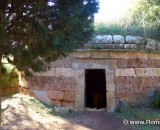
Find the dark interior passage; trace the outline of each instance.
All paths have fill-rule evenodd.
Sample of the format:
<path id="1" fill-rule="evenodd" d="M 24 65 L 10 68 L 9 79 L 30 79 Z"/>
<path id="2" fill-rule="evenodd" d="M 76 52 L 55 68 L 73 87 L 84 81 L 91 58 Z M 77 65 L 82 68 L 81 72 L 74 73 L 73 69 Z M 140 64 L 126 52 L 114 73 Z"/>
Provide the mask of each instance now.
<path id="1" fill-rule="evenodd" d="M 85 103 L 86 107 L 93 108 L 106 108 L 106 81 L 105 70 L 103 69 L 87 69 L 85 72 L 85 82 L 86 86 L 85 95 Z"/>

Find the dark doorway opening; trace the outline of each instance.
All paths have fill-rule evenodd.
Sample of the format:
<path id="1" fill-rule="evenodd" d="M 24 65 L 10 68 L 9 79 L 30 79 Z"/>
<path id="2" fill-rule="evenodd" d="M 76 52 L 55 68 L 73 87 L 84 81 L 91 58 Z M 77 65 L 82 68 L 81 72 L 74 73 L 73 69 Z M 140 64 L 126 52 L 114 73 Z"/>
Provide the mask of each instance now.
<path id="1" fill-rule="evenodd" d="M 85 106 L 91 108 L 95 108 L 99 109 L 102 108 L 106 108 L 106 82 L 105 69 L 86 69 L 85 74 L 85 83 L 86 87 L 85 94 Z"/>

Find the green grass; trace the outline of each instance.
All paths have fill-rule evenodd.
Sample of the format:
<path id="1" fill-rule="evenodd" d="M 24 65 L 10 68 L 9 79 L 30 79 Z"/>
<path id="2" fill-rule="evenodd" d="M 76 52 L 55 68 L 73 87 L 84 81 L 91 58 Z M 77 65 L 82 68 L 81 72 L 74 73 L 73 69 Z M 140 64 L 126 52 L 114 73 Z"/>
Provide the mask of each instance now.
<path id="1" fill-rule="evenodd" d="M 138 121 L 153 120 L 153 121 L 160 120 L 160 110 L 154 109 L 149 109 L 149 113 L 147 110 L 147 108 L 132 108 L 125 112 L 119 112 L 115 113 L 115 115 L 123 119 L 126 119 L 130 121 L 134 121 L 134 120 Z M 159 125 L 149 125 L 143 124 L 145 125 L 129 125 L 132 127 L 142 130 L 159 130 L 160 128 L 160 127 L 157 126 Z"/>
<path id="2" fill-rule="evenodd" d="M 19 104 L 23 106 L 27 109 L 31 108 L 33 110 L 36 112 L 41 112 L 41 111 L 46 113 L 52 115 L 59 117 L 70 117 L 75 116 L 80 113 L 78 113 L 78 112 L 72 109 L 69 109 L 68 112 L 64 113 L 59 113 L 53 112 L 53 110 L 52 106 L 51 106 L 40 101 L 32 97 L 26 95 L 20 94 L 15 94 L 11 96 L 10 95 L 10 100 L 13 100 L 14 102 L 18 102 Z"/>
<path id="3" fill-rule="evenodd" d="M 52 113 L 54 116 L 58 116 L 63 118 L 64 117 L 71 117 L 79 115 L 79 112 L 76 111 L 72 109 L 69 109 L 68 112 L 64 113 L 58 113 L 54 112 Z"/>
<path id="4" fill-rule="evenodd" d="M 23 106 L 27 109 L 30 107 L 33 108 L 31 109 L 38 112 L 43 111 L 48 114 L 52 114 L 52 108 L 51 106 L 40 101 L 32 97 L 26 95 L 20 94 L 15 94 L 11 96 L 10 100 L 15 100 L 13 101 L 17 102 Z"/>

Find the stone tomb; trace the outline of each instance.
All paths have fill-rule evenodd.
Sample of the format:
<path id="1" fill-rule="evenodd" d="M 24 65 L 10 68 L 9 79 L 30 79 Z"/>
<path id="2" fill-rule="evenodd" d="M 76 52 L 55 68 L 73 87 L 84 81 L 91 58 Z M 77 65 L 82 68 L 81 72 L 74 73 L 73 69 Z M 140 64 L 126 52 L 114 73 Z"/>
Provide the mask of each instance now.
<path id="1" fill-rule="evenodd" d="M 33 77 L 27 78 L 27 82 L 23 87 L 21 84 L 21 91 L 33 95 L 38 99 L 44 102 L 54 106 L 60 106 L 70 108 L 83 109 L 87 107 L 93 108 L 96 107 L 101 108 L 101 106 L 93 105 L 99 102 L 103 102 L 102 107 L 106 106 L 107 111 L 110 112 L 115 111 L 118 105 L 119 101 L 133 102 L 137 102 L 146 101 L 154 95 L 154 91 L 160 86 L 160 53 L 138 52 L 133 52 L 105 51 L 81 51 L 70 55 L 69 57 L 60 59 L 51 64 L 51 69 L 44 73 L 35 73 Z M 91 98 L 92 105 L 86 103 L 88 99 L 86 94 L 87 84 L 87 73 L 95 73 L 98 79 L 105 78 L 105 79 L 97 81 L 99 85 L 103 85 L 103 93 L 101 97 L 100 94 L 102 91 L 96 95 L 96 92 L 92 93 L 92 100 Z M 102 77 L 98 76 L 100 74 L 104 75 Z M 107 97 L 104 100 L 104 94 Z M 96 80 L 96 76 L 92 79 Z M 106 105 L 103 101 L 102 100 L 106 101 Z M 101 71 L 97 73 L 96 71 Z M 90 92 L 91 90 L 87 91 Z M 95 89 L 95 87 L 92 88 Z"/>
<path id="2" fill-rule="evenodd" d="M 109 39 L 108 43 L 102 39 L 98 41 L 91 41 L 91 43 L 83 45 L 87 49 L 81 49 L 65 58 L 61 58 L 54 62 L 50 64 L 51 69 L 44 73 L 34 73 L 33 77 L 27 78 L 25 84 L 21 83 L 20 92 L 34 96 L 38 99 L 50 105 L 70 108 L 74 108 L 83 110 L 87 107 L 94 108 L 106 108 L 108 112 L 113 112 L 123 102 L 135 104 L 134 103 L 146 102 L 154 96 L 154 91 L 160 87 L 160 52 L 143 51 L 145 49 L 139 50 L 139 42 L 134 42 L 135 37 L 129 36 L 125 38 L 118 36 L 123 41 L 115 40 L 116 36 L 105 36 L 106 39 Z M 125 45 L 129 46 L 129 45 L 134 43 L 137 48 L 130 48 L 130 50 L 126 50 Z M 106 47 L 110 47 L 110 43 L 114 48 L 99 49 L 98 50 L 99 46 Z M 138 37 L 139 41 L 141 41 L 144 39 Z M 159 44 L 157 43 L 155 48 L 158 48 Z M 98 38 L 102 38 L 102 36 L 97 36 Z M 120 46 L 119 45 L 123 48 L 115 48 Z M 96 48 L 96 49 L 90 48 L 92 47 Z"/>

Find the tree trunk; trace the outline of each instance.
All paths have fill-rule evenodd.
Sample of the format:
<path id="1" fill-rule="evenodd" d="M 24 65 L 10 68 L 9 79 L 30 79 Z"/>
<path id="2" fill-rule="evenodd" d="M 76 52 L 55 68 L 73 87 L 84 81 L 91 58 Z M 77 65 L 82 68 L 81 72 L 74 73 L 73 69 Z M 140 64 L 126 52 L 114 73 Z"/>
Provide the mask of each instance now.
<path id="1" fill-rule="evenodd" d="M 2 96 L 1 91 L 2 89 L 0 85 L 0 130 L 1 128 L 1 121 L 2 123 L 1 116 L 2 115 L 1 112 L 2 112 L 1 109 L 1 94 Z"/>
<path id="2" fill-rule="evenodd" d="M 1 121 L 2 123 L 1 116 L 1 111 L 2 113 L 1 106 L 1 102 L 2 90 L 2 86 L 0 84 L 0 130 L 1 128 Z M 1 74 L 1 69 L 2 65 L 1 61 L 2 59 L 2 55 L 0 53 L 0 72 Z M 0 78 L 1 78 L 1 77 L 0 76 Z"/>

